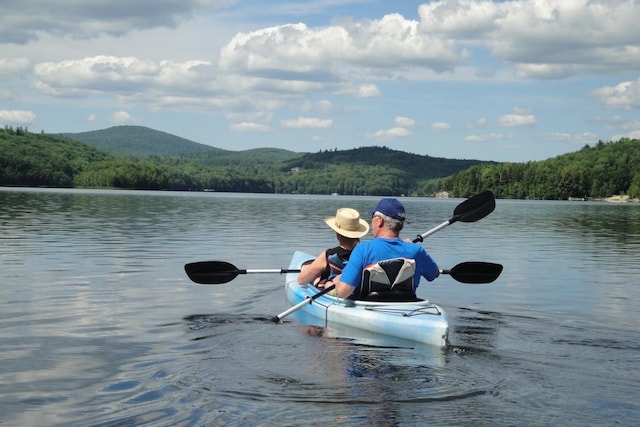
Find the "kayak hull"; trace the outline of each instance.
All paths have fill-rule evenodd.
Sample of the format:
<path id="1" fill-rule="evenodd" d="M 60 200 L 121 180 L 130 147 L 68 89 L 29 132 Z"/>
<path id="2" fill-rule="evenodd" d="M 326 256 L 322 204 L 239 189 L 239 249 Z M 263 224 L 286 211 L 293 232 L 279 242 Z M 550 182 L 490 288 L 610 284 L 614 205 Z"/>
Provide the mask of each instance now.
<path id="1" fill-rule="evenodd" d="M 338 298 L 325 293 L 300 309 L 306 321 L 319 326 L 341 330 L 352 329 L 445 348 L 448 342 L 448 319 L 446 313 L 441 307 L 426 300 L 414 302 L 390 302 L 356 301 Z M 298 285 L 297 280 L 298 272 L 290 272 L 286 274 L 285 289 L 287 301 L 293 305 L 297 304 L 315 295 L 321 291 L 311 284 Z M 299 270 L 305 262 L 315 259 L 312 255 L 297 250 L 293 255 L 288 270 Z"/>

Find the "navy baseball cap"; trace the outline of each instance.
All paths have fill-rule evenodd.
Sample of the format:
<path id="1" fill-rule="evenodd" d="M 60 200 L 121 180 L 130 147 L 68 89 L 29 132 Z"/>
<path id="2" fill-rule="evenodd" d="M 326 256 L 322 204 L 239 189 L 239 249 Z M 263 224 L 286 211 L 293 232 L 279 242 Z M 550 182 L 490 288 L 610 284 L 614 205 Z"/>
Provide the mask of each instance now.
<path id="1" fill-rule="evenodd" d="M 384 198 L 386 199 L 381 199 L 375 208 L 368 211 L 368 213 L 372 214 L 376 212 L 379 212 L 389 217 L 399 220 L 404 220 L 406 219 L 404 206 L 395 198 Z"/>

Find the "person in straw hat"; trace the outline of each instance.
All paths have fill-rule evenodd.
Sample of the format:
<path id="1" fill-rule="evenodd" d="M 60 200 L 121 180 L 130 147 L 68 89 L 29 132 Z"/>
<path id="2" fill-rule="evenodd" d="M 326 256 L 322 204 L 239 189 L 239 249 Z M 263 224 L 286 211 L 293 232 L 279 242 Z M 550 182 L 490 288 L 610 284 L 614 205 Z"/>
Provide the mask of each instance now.
<path id="1" fill-rule="evenodd" d="M 366 220 L 361 219 L 358 211 L 351 208 L 339 208 L 335 216 L 327 217 L 324 221 L 329 227 L 335 231 L 339 246 L 325 250 L 311 263 L 303 266 L 298 277 L 298 283 L 302 284 L 307 283 L 313 283 L 321 289 L 325 283 L 341 273 L 348 261 L 352 251 L 359 242 L 361 237 L 365 236 L 369 230 L 369 226 Z"/>
<path id="2" fill-rule="evenodd" d="M 368 295 L 363 294 L 365 271 L 371 265 L 385 261 L 392 262 L 408 260 L 412 260 L 414 264 L 412 277 L 402 285 L 409 289 L 399 289 L 404 293 L 401 297 L 415 298 L 415 291 L 422 276 L 430 282 L 439 276 L 439 270 L 437 264 L 421 245 L 400 238 L 400 233 L 403 228 L 406 217 L 404 206 L 395 198 L 386 198 L 379 201 L 376 207 L 368 211 L 371 215 L 371 227 L 373 238 L 357 246 L 351 255 L 349 263 L 345 267 L 341 275 L 333 280 L 336 289 L 332 294 L 341 298 L 366 299 Z M 393 293 L 394 289 L 387 289 Z"/>

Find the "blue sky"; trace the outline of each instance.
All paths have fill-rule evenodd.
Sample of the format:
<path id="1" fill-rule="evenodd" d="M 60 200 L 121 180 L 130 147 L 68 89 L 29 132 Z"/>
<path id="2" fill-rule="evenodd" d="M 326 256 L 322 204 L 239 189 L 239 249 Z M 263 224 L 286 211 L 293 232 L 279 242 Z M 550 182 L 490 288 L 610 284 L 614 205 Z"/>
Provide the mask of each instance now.
<path id="1" fill-rule="evenodd" d="M 4 0 L 0 5 L 0 125 L 23 126 L 34 132 L 81 132 L 128 124 L 145 126 L 230 151 L 269 147 L 308 152 L 377 145 L 435 157 L 522 162 L 545 159 L 580 149 L 583 145 L 625 137 L 640 138 L 640 0 L 489 1 L 481 0 L 400 1 L 334 0 L 300 1 L 166 0 Z"/>

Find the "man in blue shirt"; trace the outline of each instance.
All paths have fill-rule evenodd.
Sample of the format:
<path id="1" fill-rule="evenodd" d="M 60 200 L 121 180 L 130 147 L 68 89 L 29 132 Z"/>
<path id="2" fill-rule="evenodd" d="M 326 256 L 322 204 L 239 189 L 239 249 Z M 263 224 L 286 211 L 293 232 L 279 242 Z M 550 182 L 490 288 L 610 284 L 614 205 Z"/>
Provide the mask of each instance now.
<path id="1" fill-rule="evenodd" d="M 336 277 L 333 281 L 336 285 L 334 295 L 343 298 L 350 297 L 361 284 L 363 271 L 369 266 L 380 261 L 396 258 L 402 258 L 415 260 L 415 273 L 413 281 L 413 287 L 414 293 L 422 276 L 431 282 L 440 274 L 436 263 L 421 245 L 402 240 L 399 236 L 404 225 L 405 211 L 404 207 L 397 199 L 386 198 L 379 201 L 378 205 L 372 210 L 371 229 L 374 239 L 363 242 L 356 246 L 351 255 L 348 263 L 340 276 Z"/>

